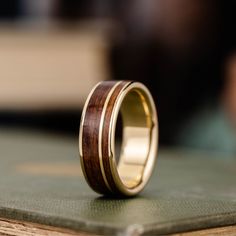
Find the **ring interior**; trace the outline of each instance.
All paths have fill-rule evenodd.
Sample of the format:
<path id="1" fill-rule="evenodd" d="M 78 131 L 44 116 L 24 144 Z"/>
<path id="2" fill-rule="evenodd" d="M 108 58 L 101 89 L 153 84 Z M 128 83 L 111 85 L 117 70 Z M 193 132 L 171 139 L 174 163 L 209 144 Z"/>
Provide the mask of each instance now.
<path id="1" fill-rule="evenodd" d="M 123 126 L 123 130 L 121 148 L 119 161 L 117 167 L 119 175 L 123 184 L 129 188 L 134 188 L 141 183 L 144 169 L 149 155 L 150 145 L 151 138 L 153 125 L 152 120 L 152 111 L 151 106 L 148 101 L 144 92 L 140 90 L 135 88 L 128 93 L 125 97 L 122 103 L 120 108 L 122 119 Z"/>

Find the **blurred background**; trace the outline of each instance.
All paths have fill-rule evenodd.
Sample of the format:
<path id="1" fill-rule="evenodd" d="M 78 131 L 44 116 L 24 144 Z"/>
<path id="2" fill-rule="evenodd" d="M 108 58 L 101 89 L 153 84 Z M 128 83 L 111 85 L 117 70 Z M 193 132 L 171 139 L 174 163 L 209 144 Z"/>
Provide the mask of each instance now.
<path id="1" fill-rule="evenodd" d="M 70 0 L 2 0 L 0 4 L 0 129 L 29 129 L 72 137 L 78 136 L 81 111 L 85 100 L 90 90 L 98 81 L 111 79 L 141 81 L 151 90 L 156 102 L 160 126 L 160 145 L 165 146 L 178 146 L 236 154 L 236 55 L 235 20 L 236 1 L 232 0 L 121 0 Z"/>

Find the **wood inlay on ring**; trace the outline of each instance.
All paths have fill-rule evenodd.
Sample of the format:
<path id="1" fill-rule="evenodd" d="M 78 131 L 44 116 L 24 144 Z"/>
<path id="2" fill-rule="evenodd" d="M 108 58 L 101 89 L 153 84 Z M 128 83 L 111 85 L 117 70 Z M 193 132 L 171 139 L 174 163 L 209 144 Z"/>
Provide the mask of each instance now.
<path id="1" fill-rule="evenodd" d="M 113 93 L 108 103 L 107 110 L 106 108 L 106 113 L 104 119 L 103 133 L 102 138 L 102 149 L 103 163 L 104 167 L 106 170 L 106 174 L 108 182 L 113 192 L 119 194 L 119 192 L 113 179 L 109 162 L 109 155 L 108 151 L 109 139 L 109 129 L 111 118 L 112 112 L 117 98 L 120 92 L 126 85 L 130 83 L 131 82 L 123 81 L 117 87 Z"/>
<path id="2" fill-rule="evenodd" d="M 108 145 L 109 127 L 111 116 L 114 106 L 116 99 L 120 92 L 129 82 L 125 81 L 121 82 L 113 81 L 105 81 L 98 85 L 91 96 L 87 106 L 84 118 L 84 122 L 82 128 L 82 154 L 84 169 L 85 170 L 88 182 L 92 189 L 100 193 L 106 194 L 117 193 L 117 189 L 113 180 L 112 176 L 109 162 Z M 102 157 L 102 166 L 100 165 L 99 152 L 99 145 L 101 145 Z M 103 126 L 101 128 L 100 126 L 102 115 L 103 112 L 104 114 Z M 99 131 L 102 135 L 101 140 L 99 140 Z M 102 168 L 104 168 L 104 175 L 102 172 Z"/>
<path id="3" fill-rule="evenodd" d="M 99 130 L 100 123 L 102 111 L 108 94 L 116 82 L 111 81 L 107 82 L 104 82 L 99 85 L 98 86 L 93 93 L 89 101 L 85 115 L 82 134 L 83 134 L 82 143 L 82 147 L 84 168 L 86 172 L 87 178 L 90 185 L 96 192 L 108 193 L 110 192 L 105 183 L 102 174 L 100 167 L 99 160 L 98 144 Z"/>

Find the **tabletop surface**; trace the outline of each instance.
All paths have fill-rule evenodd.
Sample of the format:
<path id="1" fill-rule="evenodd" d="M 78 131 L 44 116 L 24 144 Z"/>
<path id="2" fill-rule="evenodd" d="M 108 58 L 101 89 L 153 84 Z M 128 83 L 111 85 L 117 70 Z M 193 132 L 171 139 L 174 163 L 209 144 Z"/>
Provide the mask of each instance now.
<path id="1" fill-rule="evenodd" d="M 26 221 L 83 231 L 104 234 L 122 234 L 131 235 L 135 232 L 139 234 L 148 234 L 153 233 L 158 234 L 173 233 L 236 224 L 236 158 L 221 154 L 179 149 L 160 149 L 157 164 L 153 175 L 146 188 L 137 197 L 126 199 L 114 199 L 103 197 L 95 193 L 89 188 L 82 175 L 78 155 L 78 145 L 76 139 L 68 138 L 21 130 L 9 130 L 1 128 L 0 135 L 0 217 Z"/>

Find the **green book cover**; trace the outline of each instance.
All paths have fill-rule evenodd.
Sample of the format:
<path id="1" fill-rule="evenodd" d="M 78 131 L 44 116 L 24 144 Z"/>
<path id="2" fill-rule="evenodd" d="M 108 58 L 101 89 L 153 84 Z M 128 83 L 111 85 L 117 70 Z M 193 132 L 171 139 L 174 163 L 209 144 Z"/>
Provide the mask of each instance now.
<path id="1" fill-rule="evenodd" d="M 112 235 L 148 235 L 153 234 L 158 235 L 224 226 L 236 224 L 236 158 L 217 153 L 212 154 L 205 152 L 175 149 L 160 149 L 156 167 L 150 181 L 143 192 L 136 197 L 127 199 L 113 199 L 104 197 L 93 192 L 86 183 L 81 171 L 78 154 L 78 142 L 74 139 L 32 132 L 0 129 L 0 217 L 21 220 L 99 234 Z"/>

